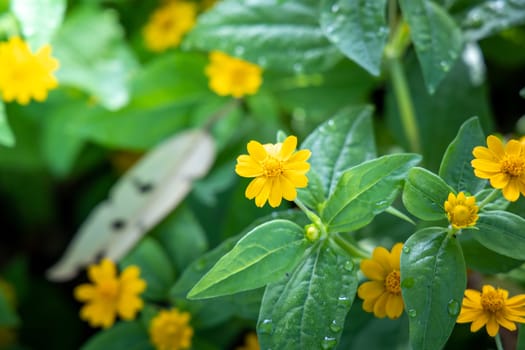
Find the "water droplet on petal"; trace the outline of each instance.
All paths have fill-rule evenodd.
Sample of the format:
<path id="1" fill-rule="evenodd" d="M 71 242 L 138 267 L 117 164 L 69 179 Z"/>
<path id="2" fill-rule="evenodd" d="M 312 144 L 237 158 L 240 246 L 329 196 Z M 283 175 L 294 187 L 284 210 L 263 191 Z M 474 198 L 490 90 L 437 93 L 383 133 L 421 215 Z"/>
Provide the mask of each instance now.
<path id="1" fill-rule="evenodd" d="M 321 343 L 321 345 L 322 349 L 327 350 L 335 348 L 336 344 L 337 346 L 337 342 L 336 338 L 327 336 L 325 336 Z"/>
<path id="2" fill-rule="evenodd" d="M 413 317 L 412 318 L 417 316 L 417 311 L 414 309 L 410 309 L 409 311 L 408 309 L 408 313 L 409 317 Z"/>
<path id="3" fill-rule="evenodd" d="M 344 264 L 343 268 L 348 271 L 352 271 L 354 268 L 354 263 L 350 260 L 349 260 Z"/>
<path id="4" fill-rule="evenodd" d="M 273 321 L 270 319 L 265 319 L 261 321 L 258 326 L 258 331 L 263 334 L 272 334 L 273 332 Z"/>
<path id="5" fill-rule="evenodd" d="M 342 327 L 338 324 L 336 320 L 333 320 L 329 327 L 332 332 L 337 333 L 341 331 L 342 329 Z"/>
<path id="6" fill-rule="evenodd" d="M 451 299 L 448 303 L 447 308 L 449 315 L 453 316 L 454 317 L 458 315 L 460 311 L 460 306 L 459 302 L 453 299 Z"/>
<path id="7" fill-rule="evenodd" d="M 412 288 L 414 286 L 415 282 L 413 278 L 411 277 L 407 277 L 401 281 L 401 287 L 407 289 Z"/>

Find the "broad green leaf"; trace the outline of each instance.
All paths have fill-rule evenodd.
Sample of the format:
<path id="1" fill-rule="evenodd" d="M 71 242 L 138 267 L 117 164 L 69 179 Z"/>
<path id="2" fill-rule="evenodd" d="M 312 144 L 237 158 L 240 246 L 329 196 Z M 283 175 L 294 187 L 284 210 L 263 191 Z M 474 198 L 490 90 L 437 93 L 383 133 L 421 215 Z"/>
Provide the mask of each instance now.
<path id="1" fill-rule="evenodd" d="M 108 199 L 96 206 L 81 226 L 60 260 L 48 270 L 48 277 L 54 280 L 66 280 L 75 276 L 79 268 L 95 260 L 98 255 L 102 254 L 116 261 L 120 259 L 152 228 L 180 204 L 191 190 L 193 181 L 204 176 L 208 171 L 215 158 L 215 150 L 214 141 L 208 133 L 199 129 L 193 129 L 176 135 L 160 144 L 143 157 L 111 188 Z"/>
<path id="2" fill-rule="evenodd" d="M 418 231 L 406 241 L 401 256 L 401 282 L 403 298 L 409 318 L 410 342 L 413 348 L 422 350 L 431 349 L 442 349 L 450 335 L 453 329 L 460 310 L 466 283 L 466 267 L 461 248 L 456 238 L 448 234 L 447 229 L 438 227 L 430 227 Z"/>
<path id="3" fill-rule="evenodd" d="M 431 1 L 421 0 L 400 0 L 399 2 L 403 15 L 410 27 L 410 32 L 423 73 L 428 91 L 432 94 L 443 79 L 449 72 L 461 52 L 462 46 L 462 38 L 460 29 L 457 27 L 454 21 L 443 8 Z"/>
<path id="4" fill-rule="evenodd" d="M 480 230 L 471 232 L 477 241 L 487 248 L 505 256 L 520 260 L 524 260 L 525 242 L 525 232 L 523 228 L 525 227 L 525 219 L 515 214 L 504 211 L 495 210 L 487 212 L 480 213 L 476 226 Z"/>
<path id="5" fill-rule="evenodd" d="M 0 288 L 0 327 L 16 327 L 20 322 L 19 318 L 14 309 L 14 305 L 10 305 L 7 297 L 3 289 Z"/>
<path id="6" fill-rule="evenodd" d="M 15 145 L 15 138 L 13 132 L 12 132 L 8 122 L 3 101 L 0 100 L 0 145 L 11 147 Z"/>
<path id="7" fill-rule="evenodd" d="M 474 230 L 470 230 L 458 235 L 459 242 L 460 242 L 467 267 L 471 269 L 476 270 L 482 273 L 489 274 L 504 273 L 516 268 L 523 264 L 523 260 L 518 260 L 497 253 L 485 247 L 474 238 L 478 231 Z"/>
<path id="8" fill-rule="evenodd" d="M 447 184 L 458 192 L 463 191 L 475 194 L 482 190 L 486 185 L 486 180 L 478 178 L 474 175 L 474 171 L 470 163 L 473 158 L 472 152 L 474 147 L 485 144 L 485 137 L 478 118 L 471 118 L 464 123 L 459 130 L 457 136 L 451 143 L 444 154 L 439 171 L 439 175 Z"/>
<path id="9" fill-rule="evenodd" d="M 311 250 L 309 254 L 290 275 L 278 282 L 268 285 L 263 299 L 257 328 L 259 337 L 259 342 L 262 349 L 332 349 L 337 345 L 343 329 L 345 319 L 354 299 L 358 283 L 356 267 L 348 255 L 332 242 L 328 241 L 321 241 Z"/>
<path id="10" fill-rule="evenodd" d="M 66 8 L 66 0 L 17 0 L 11 2 L 11 10 L 20 22 L 22 34 L 33 50 L 36 51 L 44 45 L 49 43 L 54 33 L 58 29 L 62 22 Z"/>
<path id="11" fill-rule="evenodd" d="M 318 211 L 320 211 L 320 207 L 325 200 L 325 192 L 321 177 L 317 173 L 314 169 L 310 169 L 307 174 L 308 180 L 308 184 L 306 188 L 301 188 L 297 189 L 298 197 L 297 195 L 297 200 L 303 203 L 309 207 Z"/>
<path id="12" fill-rule="evenodd" d="M 147 330 L 141 325 L 139 321 L 132 321 L 128 322 L 121 322 L 106 330 L 100 331 L 90 338 L 80 349 L 83 350 L 106 350 L 110 349 L 115 350 L 153 350 L 154 348 L 150 342 Z"/>
<path id="13" fill-rule="evenodd" d="M 166 252 L 158 241 L 152 238 L 146 237 L 122 260 L 120 265 L 123 269 L 130 265 L 137 265 L 140 269 L 140 277 L 145 280 L 147 284 L 147 288 L 142 295 L 147 299 L 156 300 L 166 300 L 167 298 L 169 289 L 173 283 L 175 278 L 175 273 L 170 260 Z"/>
<path id="14" fill-rule="evenodd" d="M 304 236 L 304 229 L 289 220 L 273 220 L 257 227 L 244 236 L 229 253 L 223 256 L 214 266 L 193 288 L 188 294 L 188 299 L 199 299 L 231 294 L 261 287 L 269 283 L 277 281 L 297 265 L 302 258 L 309 245 Z"/>
<path id="15" fill-rule="evenodd" d="M 311 170 L 317 174 L 322 183 L 324 190 L 324 197 L 328 198 L 333 192 L 341 176 L 346 170 L 365 161 L 375 158 L 376 154 L 374 137 L 371 118 L 372 108 L 368 106 L 359 108 L 347 108 L 339 112 L 332 118 L 321 125 L 308 136 L 300 147 L 309 150 L 313 153 L 308 161 L 311 165 Z M 300 192 L 309 192 L 308 187 Z"/>
<path id="16" fill-rule="evenodd" d="M 321 3 L 321 10 L 320 23 L 324 33 L 345 55 L 359 64 L 374 76 L 378 76 L 380 72 L 381 61 L 384 47 L 388 38 L 389 30 L 386 21 L 386 0 L 373 1 L 359 0 L 323 0 Z"/>
<path id="17" fill-rule="evenodd" d="M 498 0 L 490 1 L 480 2 L 461 14 L 458 19 L 463 30 L 465 39 L 471 41 L 477 41 L 509 28 L 521 25 L 525 23 L 525 2 L 521 0 Z"/>
<path id="18" fill-rule="evenodd" d="M 186 37 L 184 43 L 187 47 L 205 50 L 218 50 L 256 63 L 262 67 L 278 71 L 301 73 L 308 72 L 316 72 L 328 69 L 340 60 L 341 56 L 338 51 L 326 38 L 319 27 L 317 2 L 287 1 L 281 4 L 276 4 L 275 0 L 258 0 L 241 2 L 236 0 L 227 0 L 219 2 L 211 9 L 200 16 L 196 25 Z"/>
<path id="19" fill-rule="evenodd" d="M 138 64 L 132 52 L 124 41 L 124 33 L 119 23 L 116 12 L 109 10 L 98 10 L 94 7 L 86 6 L 76 8 L 73 12 L 69 13 L 66 20 L 57 32 L 53 39 L 54 56 L 60 61 L 60 68 L 57 73 L 57 77 L 62 85 L 68 85 L 80 88 L 86 91 L 104 106 L 112 111 L 128 104 L 129 98 L 128 80 L 134 70 L 138 68 Z"/>
<path id="20" fill-rule="evenodd" d="M 411 154 L 395 154 L 384 156 L 358 165 L 343 173 L 333 193 L 326 203 L 320 216 L 330 232 L 352 231 L 362 227 L 371 222 L 374 216 L 388 208 L 395 199 L 409 170 L 415 166 L 421 159 L 419 155 Z"/>
<path id="21" fill-rule="evenodd" d="M 402 199 L 404 205 L 409 212 L 420 219 L 430 221 L 444 219 L 446 214 L 443 203 L 447 200 L 449 193 L 456 193 L 445 181 L 435 174 L 428 170 L 419 167 L 415 167 L 409 171 L 403 191 Z"/>

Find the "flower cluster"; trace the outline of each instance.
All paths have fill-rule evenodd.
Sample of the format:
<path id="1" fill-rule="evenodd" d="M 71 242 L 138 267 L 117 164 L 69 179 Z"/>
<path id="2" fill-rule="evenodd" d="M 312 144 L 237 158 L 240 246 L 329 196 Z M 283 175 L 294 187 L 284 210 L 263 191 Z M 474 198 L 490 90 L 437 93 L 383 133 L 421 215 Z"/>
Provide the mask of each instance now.
<path id="1" fill-rule="evenodd" d="M 164 51 L 169 48 L 176 47 L 179 45 L 183 37 L 195 24 L 197 13 L 197 8 L 196 3 L 184 1 L 172 1 L 159 8 L 151 15 L 149 20 L 143 30 L 144 39 L 146 45 L 151 51 L 160 52 Z"/>
<path id="2" fill-rule="evenodd" d="M 475 225 L 477 221 L 478 217 L 478 206 L 476 205 L 475 196 L 466 196 L 462 191 L 456 196 L 452 193 L 449 194 L 448 199 L 444 204 L 444 207 L 447 214 L 448 219 L 453 228 L 459 229 Z"/>
<path id="3" fill-rule="evenodd" d="M 135 318 L 137 312 L 141 310 L 143 306 L 143 301 L 139 296 L 146 288 L 146 282 L 139 277 L 140 271 L 137 266 L 129 266 L 124 269 L 119 277 L 117 276 L 116 265 L 110 259 L 103 259 L 99 265 L 91 265 L 88 269 L 88 277 L 93 283 L 81 284 L 75 288 L 74 293 L 77 300 L 87 303 L 82 308 L 80 312 L 80 317 L 89 322 L 92 327 L 100 326 L 104 328 L 109 328 L 114 324 L 117 313 L 123 320 L 130 320 Z"/>
<path id="4" fill-rule="evenodd" d="M 255 204 L 259 207 L 263 207 L 267 200 L 272 208 L 280 205 L 283 198 L 290 201 L 294 200 L 297 196 L 296 188 L 302 188 L 307 186 L 308 180 L 305 174 L 310 170 L 310 165 L 307 161 L 311 154 L 310 150 L 300 150 L 296 152 L 297 140 L 296 136 L 288 136 L 283 143 L 271 144 L 265 144 L 263 145 L 256 141 L 250 141 L 247 146 L 249 155 L 242 155 L 237 158 L 237 164 L 235 170 L 238 175 L 249 178 L 255 178 L 250 183 L 245 192 L 246 197 L 249 199 L 255 198 Z"/>
<path id="5" fill-rule="evenodd" d="M 193 335 L 193 328 L 189 325 L 190 315 L 188 312 L 181 312 L 176 309 L 170 310 L 161 310 L 151 321 L 149 329 L 151 343 L 155 345 L 156 349 L 161 350 L 176 350 L 187 349 L 191 347 L 191 342 Z"/>
<path id="6" fill-rule="evenodd" d="M 471 289 L 466 290 L 462 305 L 462 308 L 457 320 L 458 323 L 472 323 L 470 328 L 471 332 L 475 332 L 485 326 L 488 334 L 493 337 L 497 335 L 500 326 L 512 331 L 516 330 L 516 323 L 525 323 L 525 294 L 519 295 L 509 298 L 507 290 L 500 288 L 495 288 L 490 285 L 484 285 L 481 292 Z"/>
<path id="7" fill-rule="evenodd" d="M 487 147 L 479 146 L 474 148 L 473 153 L 475 159 L 472 160 L 471 164 L 477 177 L 489 180 L 492 187 L 498 189 L 502 189 L 503 195 L 508 201 L 515 201 L 519 198 L 520 194 L 525 195 L 525 147 L 523 141 L 511 140 L 505 144 L 496 136 L 491 135 L 487 137 Z"/>
<path id="8" fill-rule="evenodd" d="M 210 89 L 220 96 L 232 96 L 236 98 L 240 98 L 246 95 L 251 95 L 257 93 L 262 83 L 262 70 L 258 65 L 233 57 L 229 56 L 224 53 L 218 51 L 214 51 L 209 54 L 210 64 L 206 67 L 205 72 L 209 79 L 209 83 Z"/>
<path id="9" fill-rule="evenodd" d="M 52 50 L 49 45 L 45 45 L 39 49 L 36 53 L 32 52 L 28 44 L 19 37 L 11 37 L 8 42 L 0 43 L 0 86 L 0 92 L 4 101 L 9 102 L 16 101 L 20 104 L 25 105 L 29 103 L 31 99 L 38 101 L 44 101 L 48 95 L 48 91 L 57 87 L 58 83 L 57 79 L 53 76 L 53 72 L 58 69 L 59 65 L 58 61 L 50 55 Z"/>
<path id="10" fill-rule="evenodd" d="M 372 258 L 362 260 L 360 266 L 361 270 L 365 276 L 371 280 L 360 285 L 357 292 L 359 297 L 364 300 L 363 305 L 363 309 L 368 312 L 373 312 L 376 317 L 381 318 L 387 317 L 393 319 L 399 318 L 404 309 L 403 299 L 401 294 L 400 271 L 400 259 L 403 243 L 397 243 L 392 248 L 390 252 L 383 247 L 376 247 L 372 254 Z"/>

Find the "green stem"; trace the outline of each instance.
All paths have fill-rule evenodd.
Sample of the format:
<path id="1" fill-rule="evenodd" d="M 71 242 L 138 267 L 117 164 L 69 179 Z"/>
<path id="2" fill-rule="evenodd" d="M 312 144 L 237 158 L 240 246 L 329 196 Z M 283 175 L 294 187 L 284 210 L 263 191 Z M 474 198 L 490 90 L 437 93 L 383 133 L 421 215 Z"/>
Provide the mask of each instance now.
<path id="1" fill-rule="evenodd" d="M 498 332 L 495 337 L 495 339 L 496 345 L 498 350 L 504 350 L 504 349 L 501 339 L 500 333 Z"/>
<path id="2" fill-rule="evenodd" d="M 302 210 L 311 222 L 320 228 L 323 232 L 324 234 L 324 227 L 321 220 L 319 216 L 309 209 L 297 198 L 294 201 L 297 206 Z"/>
<path id="3" fill-rule="evenodd" d="M 480 210 L 486 205 L 491 202 L 498 196 L 499 192 L 499 190 L 497 189 L 493 189 L 493 190 L 478 206 L 478 207 Z"/>
<path id="4" fill-rule="evenodd" d="M 352 244 L 346 240 L 338 234 L 336 234 L 332 236 L 335 242 L 343 249 L 352 256 L 355 257 L 362 259 L 366 259 L 370 258 L 370 254 L 358 247 Z"/>

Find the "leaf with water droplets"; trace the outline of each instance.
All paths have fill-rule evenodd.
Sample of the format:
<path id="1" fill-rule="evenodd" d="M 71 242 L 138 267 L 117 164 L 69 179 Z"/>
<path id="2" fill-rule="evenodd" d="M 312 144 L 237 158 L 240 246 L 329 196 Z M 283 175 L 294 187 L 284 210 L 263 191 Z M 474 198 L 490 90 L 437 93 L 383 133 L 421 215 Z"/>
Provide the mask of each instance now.
<path id="1" fill-rule="evenodd" d="M 346 252 L 330 241 L 319 241 L 304 259 L 287 278 L 267 286 L 262 302 L 258 325 L 259 341 L 262 349 L 331 349 L 335 347 L 341 335 L 346 315 L 350 309 L 355 296 L 358 281 L 357 276 L 357 268 L 350 271 L 344 267 L 349 258 Z M 263 320 L 272 320 L 272 332 L 268 333 L 261 328 Z"/>
<path id="2" fill-rule="evenodd" d="M 410 341 L 413 349 L 441 349 L 445 344 L 455 325 L 460 303 L 463 299 L 463 295 L 466 285 L 466 267 L 461 248 L 456 237 L 448 234 L 448 229 L 439 227 L 429 227 L 416 232 L 404 244 L 410 249 L 408 253 L 403 249 L 401 256 L 401 283 L 403 299 L 409 314 Z M 405 280 L 413 279 L 413 287 L 407 288 Z"/>
<path id="3" fill-rule="evenodd" d="M 460 29 L 457 27 L 454 21 L 442 7 L 431 1 L 419 0 L 400 0 L 400 5 L 404 16 L 410 27 L 410 32 L 423 73 L 428 91 L 434 93 L 438 85 L 447 74 L 452 67 L 461 52 L 462 46 L 462 38 Z"/>
<path id="4" fill-rule="evenodd" d="M 385 9 L 386 5 L 386 0 L 367 1 L 368 0 L 322 0 L 321 5 L 320 24 L 326 36 L 348 57 L 353 60 L 373 75 L 378 76 L 380 72 L 381 60 L 389 31 L 386 21 Z"/>

